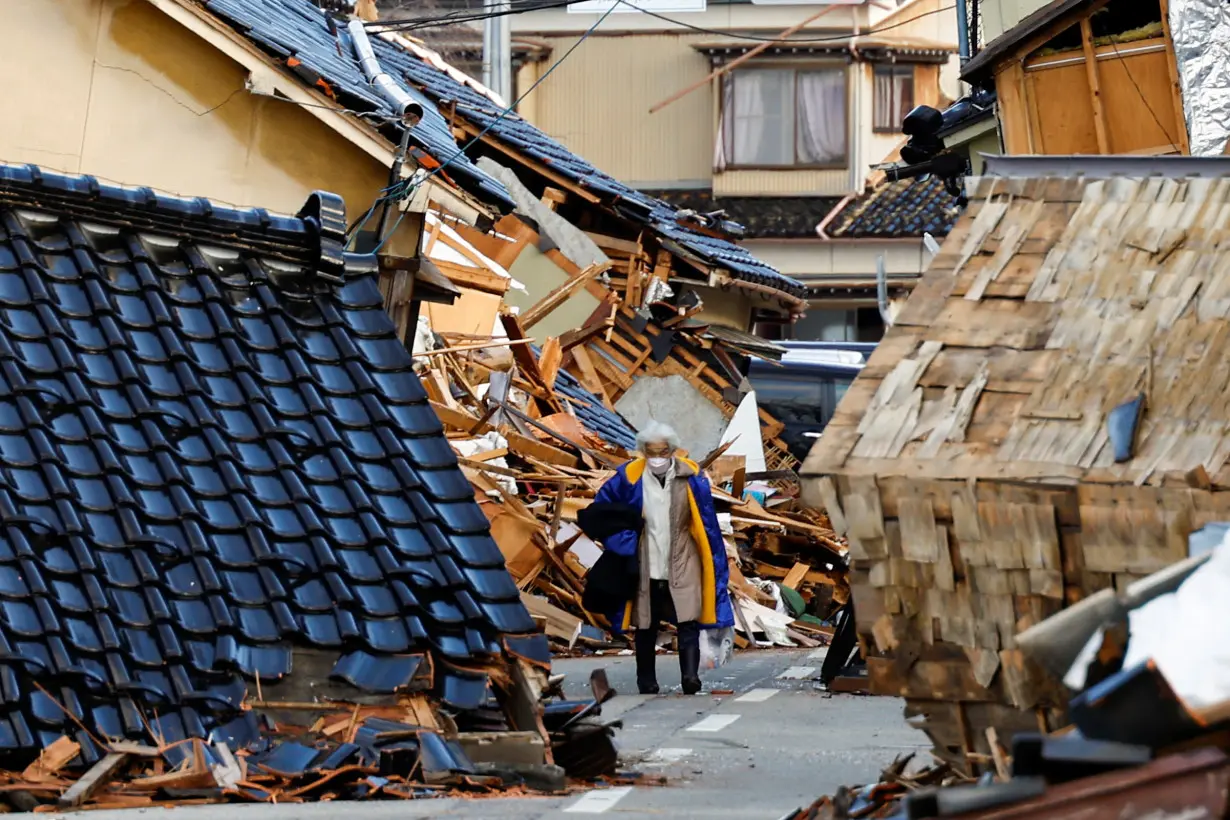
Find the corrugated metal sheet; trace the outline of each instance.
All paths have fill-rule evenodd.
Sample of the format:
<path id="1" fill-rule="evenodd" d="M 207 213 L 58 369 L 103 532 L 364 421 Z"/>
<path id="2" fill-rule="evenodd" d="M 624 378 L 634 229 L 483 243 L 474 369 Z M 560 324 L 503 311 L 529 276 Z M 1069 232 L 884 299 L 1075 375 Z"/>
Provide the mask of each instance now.
<path id="1" fill-rule="evenodd" d="M 649 107 L 672 92 L 704 79 L 710 70 L 707 58 L 690 47 L 704 35 L 593 36 L 560 65 L 531 97 L 534 124 L 617 179 L 646 188 L 654 183 L 697 182 L 711 178 L 714 124 L 713 95 L 709 89 L 699 89 L 657 113 L 649 115 Z M 549 38 L 556 57 L 573 45 L 576 38 Z"/>
<path id="2" fill-rule="evenodd" d="M 850 172 L 845 169 L 826 170 L 736 170 L 713 175 L 713 188 L 715 196 L 758 195 L 795 195 L 842 196 L 850 192 Z"/>

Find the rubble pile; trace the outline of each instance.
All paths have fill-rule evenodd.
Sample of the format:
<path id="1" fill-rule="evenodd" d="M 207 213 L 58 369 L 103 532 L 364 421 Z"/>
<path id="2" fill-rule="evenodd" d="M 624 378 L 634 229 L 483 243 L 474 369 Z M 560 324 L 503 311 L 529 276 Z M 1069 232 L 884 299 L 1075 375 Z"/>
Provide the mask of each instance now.
<path id="1" fill-rule="evenodd" d="M 36 759 L 20 771 L 0 771 L 0 804 L 25 812 L 43 807 L 103 809 L 233 802 L 290 802 L 425 798 L 443 794 L 529 791 L 559 793 L 570 790 L 570 778 L 616 783 L 629 778 L 616 776 L 616 752 L 611 740 L 616 724 L 599 722 L 601 703 L 616 695 L 598 670 L 591 681 L 595 699 L 584 701 L 552 700 L 543 704 L 543 724 L 552 746 L 547 750 L 540 732 L 485 731 L 504 722 L 495 699 L 478 711 L 459 715 L 436 709 L 426 696 L 406 696 L 396 706 L 248 701 L 240 717 L 205 738 L 173 735 L 160 723 L 150 726 L 149 743 L 91 738 L 82 743 L 65 734 L 44 747 Z"/>
<path id="2" fill-rule="evenodd" d="M 906 777 L 899 760 L 876 785 L 840 791 L 788 816 L 791 820 L 890 817 L 1046 818 L 1051 817 L 1224 817 L 1230 806 L 1230 740 L 1230 667 L 1224 641 L 1217 639 L 1230 620 L 1230 606 L 1224 593 L 1230 578 L 1230 525 L 1218 522 L 1189 536 L 1188 558 L 1115 591 L 1109 589 L 1085 599 L 1022 632 L 1015 642 L 1029 659 L 1065 682 L 1071 695 L 1065 706 L 1070 724 L 1050 732 L 1017 732 L 1010 737 L 988 727 L 985 740 L 991 754 L 965 751 L 963 772 L 947 766 Z"/>
<path id="3" fill-rule="evenodd" d="M 912 753 L 899 757 L 881 773 L 881 778 L 877 783 L 851 788 L 843 787 L 832 796 L 821 796 L 811 805 L 784 816 L 781 820 L 845 820 L 849 818 L 884 818 L 898 816 L 903 799 L 914 792 L 939 786 L 948 787 L 972 782 L 972 778 L 954 770 L 944 762 L 913 772 L 907 770 L 915 758 Z"/>
<path id="4" fill-rule="evenodd" d="M 617 467 L 634 457 L 635 431 L 630 424 L 583 387 L 567 368 L 577 361 L 561 351 L 558 338 L 550 336 L 540 348 L 523 334 L 517 314 L 503 312 L 497 332 L 484 339 L 456 334 L 428 334 L 417 356 L 420 377 L 480 505 L 527 608 L 544 629 L 556 651 L 592 651 L 624 646 L 610 631 L 605 614 L 586 611 L 582 604 L 586 574 L 602 551 L 577 525 L 577 513 L 588 505 Z M 821 646 L 832 636 L 831 616 L 849 600 L 845 543 L 832 529 L 826 515 L 797 503 L 798 482 L 790 471 L 774 471 L 772 481 L 748 482 L 744 456 L 728 455 L 732 441 L 710 453 L 693 454 L 710 477 L 727 545 L 731 594 L 737 603 L 735 645 Z"/>

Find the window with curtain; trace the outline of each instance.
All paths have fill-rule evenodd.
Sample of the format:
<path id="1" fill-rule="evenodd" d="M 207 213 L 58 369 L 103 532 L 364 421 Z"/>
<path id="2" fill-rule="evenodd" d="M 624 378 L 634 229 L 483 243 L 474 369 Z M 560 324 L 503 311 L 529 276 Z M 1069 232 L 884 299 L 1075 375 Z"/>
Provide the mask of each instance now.
<path id="1" fill-rule="evenodd" d="M 752 68 L 733 71 L 726 75 L 723 86 L 721 127 L 715 159 L 716 170 L 730 168 L 825 167 L 844 167 L 847 156 L 847 94 L 845 69 Z"/>
<path id="2" fill-rule="evenodd" d="M 905 116 L 914 106 L 914 70 L 912 65 L 883 65 L 874 67 L 874 115 L 873 126 L 875 131 L 900 133 Z"/>

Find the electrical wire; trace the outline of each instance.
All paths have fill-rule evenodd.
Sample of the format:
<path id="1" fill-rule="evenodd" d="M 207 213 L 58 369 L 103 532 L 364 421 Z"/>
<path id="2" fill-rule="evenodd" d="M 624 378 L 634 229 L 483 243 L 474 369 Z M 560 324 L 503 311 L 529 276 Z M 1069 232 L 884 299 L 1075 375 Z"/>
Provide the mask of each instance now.
<path id="1" fill-rule="evenodd" d="M 1163 124 L 1147 98 L 1133 76 L 1129 67 L 1123 57 L 1120 53 L 1115 42 L 1112 39 L 1110 43 L 1129 80 L 1140 98 L 1148 110 L 1154 122 L 1159 128 L 1163 135 L 1170 143 L 1172 147 L 1178 148 L 1177 144 L 1171 137 L 1169 130 Z"/>
<path id="2" fill-rule="evenodd" d="M 647 15 L 681 27 L 718 36 L 759 42 L 802 43 L 847 41 L 856 35 L 850 34 L 810 38 L 795 38 L 763 37 L 734 34 L 693 25 L 641 8 L 628 0 L 613 0 L 611 5 L 558 60 L 553 63 L 532 85 L 480 132 L 445 161 L 421 179 L 412 178 L 384 189 L 362 218 L 353 223 L 348 233 L 348 238 L 361 228 L 381 204 L 406 198 L 416 189 L 446 168 L 505 118 L 590 36 L 620 3 Z M 457 17 L 455 13 L 438 18 L 404 21 L 379 21 L 368 25 L 384 30 L 403 31 L 440 24 L 441 20 L 463 22 L 551 8 L 566 7 L 577 0 L 550 0 L 525 6 L 502 9 L 496 13 L 475 15 L 468 18 Z M 924 12 L 893 24 L 861 32 L 856 36 L 864 36 L 898 28 L 926 17 L 955 9 L 955 4 Z M 402 212 L 387 235 L 381 239 L 372 252 L 377 252 L 393 234 L 406 214 Z M 407 23 L 406 28 L 396 27 L 399 22 Z"/>
<path id="3" fill-rule="evenodd" d="M 895 29 L 929 16 L 956 9 L 955 4 L 937 8 L 889 25 L 849 34 L 809 38 L 796 38 L 764 37 L 705 28 L 688 23 L 642 8 L 627 0 L 615 0 L 616 3 L 625 5 L 647 15 L 678 26 L 696 31 L 726 38 L 759 42 L 779 43 L 786 45 L 797 43 L 830 42 L 847 41 L 855 37 L 861 37 Z"/>
<path id="4" fill-rule="evenodd" d="M 366 24 L 368 28 L 384 31 L 409 31 L 438 26 L 474 22 L 533 11 L 566 7 L 577 0 L 530 0 L 519 6 L 512 2 L 509 8 L 502 8 L 502 3 L 497 2 L 481 7 L 492 11 L 483 11 L 479 9 L 465 9 L 434 17 L 421 17 L 373 21 Z"/>
<path id="5" fill-rule="evenodd" d="M 855 36 L 865 36 L 899 28 L 926 17 L 954 10 L 955 4 L 937 8 L 889 25 L 849 34 L 831 35 L 816 37 L 792 37 L 784 39 L 777 37 L 735 33 L 696 25 L 643 8 L 628 0 L 614 0 L 614 5 L 624 5 L 646 15 L 677 26 L 698 32 L 732 39 L 756 42 L 780 42 L 784 44 L 846 41 Z M 521 6 L 515 6 L 515 0 L 512 8 L 489 12 L 482 12 L 476 9 L 458 10 L 442 16 L 379 21 L 366 24 L 384 31 L 409 31 L 442 25 L 480 21 L 497 17 L 570 6 L 578 0 L 530 0 Z M 498 8 L 501 4 L 497 1 L 489 4 L 483 4 L 480 8 Z"/>
<path id="6" fill-rule="evenodd" d="M 460 157 L 464 156 L 464 152 L 481 140 L 484 136 L 509 115 L 513 113 L 518 105 L 541 84 L 601 25 L 614 10 L 617 4 L 613 4 L 604 12 L 559 59 L 553 62 L 533 84 L 520 95 L 494 119 L 452 155 L 422 178 L 408 180 L 404 187 L 404 196 L 408 196 Z M 395 232 L 407 213 L 402 211 L 386 236 L 380 238 L 378 244 L 369 252 L 375 255 Z M 383 200 L 378 199 L 369 211 L 369 215 L 381 201 L 388 201 L 390 197 L 386 196 Z"/>

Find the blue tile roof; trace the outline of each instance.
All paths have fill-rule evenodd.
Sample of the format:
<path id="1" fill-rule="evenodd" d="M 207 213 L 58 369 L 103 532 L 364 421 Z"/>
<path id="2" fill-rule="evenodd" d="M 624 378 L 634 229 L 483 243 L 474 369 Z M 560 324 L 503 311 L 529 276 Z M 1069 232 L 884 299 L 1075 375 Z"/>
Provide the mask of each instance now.
<path id="1" fill-rule="evenodd" d="M 393 109 L 369 84 L 353 54 L 350 37 L 343 26 L 337 26 L 338 36 L 331 33 L 326 15 L 308 0 L 206 0 L 205 6 L 275 58 L 289 65 L 294 73 L 308 84 L 322 89 L 347 108 L 393 115 Z M 422 119 L 411 130 L 413 146 L 422 154 L 441 162 L 459 153 L 449 125 L 432 102 L 416 89 L 405 87 L 425 111 Z M 448 165 L 447 174 L 474 194 L 508 209 L 514 204 L 504 186 L 461 154 Z M 402 51 L 374 36 L 371 41 L 382 63 L 389 53 Z M 429 159 L 424 165 L 430 168 L 434 163 Z"/>
<path id="2" fill-rule="evenodd" d="M 556 380 L 555 390 L 567 399 L 574 410 L 579 421 L 590 431 L 608 443 L 630 451 L 635 449 L 636 430 L 620 415 L 608 409 L 602 404 L 602 400 L 584 388 L 578 380 L 566 371 L 561 370 Z"/>
<path id="3" fill-rule="evenodd" d="M 885 238 L 920 237 L 926 232 L 938 237 L 948 235 L 959 214 L 955 198 L 945 190 L 943 181 L 935 176 L 887 183 L 851 201 L 834 220 L 827 232 L 831 237 L 848 238 Z"/>
<path id="4" fill-rule="evenodd" d="M 663 201 L 652 198 L 608 176 L 517 115 L 509 115 L 496 123 L 501 110 L 488 98 L 403 49 L 374 35 L 370 40 L 382 68 L 412 93 L 420 93 L 436 105 L 456 104 L 457 115 L 482 128 L 490 127 L 492 137 L 533 159 L 607 201 L 624 218 L 649 227 L 702 263 L 728 270 L 737 279 L 768 286 L 800 298 L 806 295 L 804 285 L 767 265 L 735 243 L 680 226 L 676 209 Z M 205 6 L 277 59 L 299 61 L 297 71 L 310 85 L 322 78 L 348 107 L 391 113 L 391 108 L 372 91 L 352 55 L 350 35 L 341 25 L 335 38 L 325 15 L 308 0 L 207 0 Z M 433 106 L 427 105 L 428 113 L 412 132 L 418 146 L 439 161 L 445 161 L 458 151 L 446 121 Z M 508 203 L 508 192 L 464 157 L 449 165 L 446 171 L 492 201 Z"/>
<path id="5" fill-rule="evenodd" d="M 334 678 L 368 691 L 428 689 L 461 710 L 486 702 L 485 676 L 472 670 L 507 653 L 544 655 L 530 618 L 391 322 L 382 305 L 373 258 L 341 252 L 346 222 L 340 199 L 318 193 L 295 218 L 111 186 L 22 166 L 0 165 L 0 755 L 38 748 L 67 733 L 83 744 L 86 763 L 100 752 L 87 735 L 149 740 L 148 720 L 172 739 L 235 732 L 246 680 L 259 675 L 267 688 L 289 674 L 295 647 L 335 653 Z M 68 717 L 30 682 L 56 694 Z"/>

